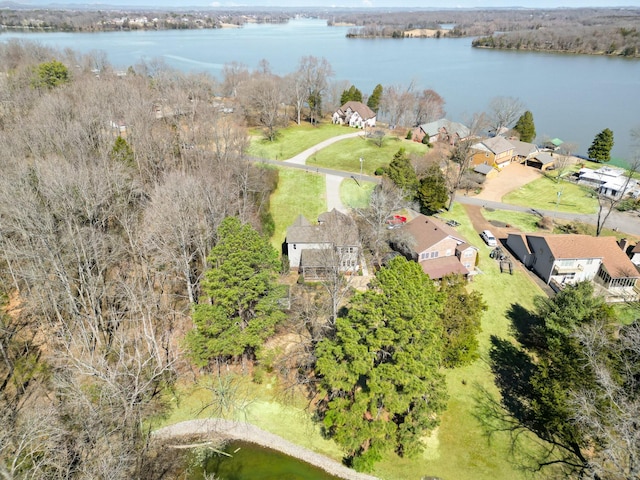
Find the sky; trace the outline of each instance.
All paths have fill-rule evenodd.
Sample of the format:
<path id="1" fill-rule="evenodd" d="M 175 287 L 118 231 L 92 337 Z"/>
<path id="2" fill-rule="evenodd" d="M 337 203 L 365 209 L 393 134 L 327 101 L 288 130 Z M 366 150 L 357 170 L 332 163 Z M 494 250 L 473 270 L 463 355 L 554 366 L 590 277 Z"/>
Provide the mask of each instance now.
<path id="1" fill-rule="evenodd" d="M 121 6 L 137 7 L 142 6 L 153 6 L 166 8 L 173 7 L 187 8 L 191 6 L 198 7 L 230 8 L 235 7 L 310 7 L 314 6 L 329 7 L 372 8 L 380 7 L 433 8 L 508 7 L 546 8 L 567 7 L 575 8 L 580 7 L 595 7 L 640 6 L 640 0 L 472 0 L 345 0 L 13 0 L 14 3 L 42 6 L 53 4 L 59 5 L 70 4 Z"/>

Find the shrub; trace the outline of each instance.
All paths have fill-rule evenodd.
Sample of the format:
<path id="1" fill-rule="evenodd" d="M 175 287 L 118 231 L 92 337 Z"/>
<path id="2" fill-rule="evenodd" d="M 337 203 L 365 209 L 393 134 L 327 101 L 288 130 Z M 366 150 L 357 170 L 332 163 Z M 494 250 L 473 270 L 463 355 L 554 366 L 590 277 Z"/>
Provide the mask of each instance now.
<path id="1" fill-rule="evenodd" d="M 406 137 L 404 137 L 408 140 L 411 140 L 413 136 L 413 133 L 410 129 L 407 133 Z"/>
<path id="2" fill-rule="evenodd" d="M 386 171 L 384 167 L 379 167 L 375 170 L 374 174 L 377 176 L 381 176 L 384 175 Z"/>
<path id="3" fill-rule="evenodd" d="M 542 216 L 537 222 L 537 227 L 541 229 L 548 230 L 552 230 L 553 228 L 553 219 L 547 216 Z"/>

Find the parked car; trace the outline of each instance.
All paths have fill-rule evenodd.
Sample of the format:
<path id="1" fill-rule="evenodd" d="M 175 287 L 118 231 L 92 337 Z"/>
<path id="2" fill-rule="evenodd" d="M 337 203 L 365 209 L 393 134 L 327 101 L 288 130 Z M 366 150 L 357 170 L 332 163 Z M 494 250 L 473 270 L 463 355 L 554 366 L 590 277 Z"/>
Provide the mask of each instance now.
<path id="1" fill-rule="evenodd" d="M 488 230 L 484 230 L 480 235 L 480 236 L 487 245 L 493 247 L 497 246 L 497 241 L 494 235 Z"/>

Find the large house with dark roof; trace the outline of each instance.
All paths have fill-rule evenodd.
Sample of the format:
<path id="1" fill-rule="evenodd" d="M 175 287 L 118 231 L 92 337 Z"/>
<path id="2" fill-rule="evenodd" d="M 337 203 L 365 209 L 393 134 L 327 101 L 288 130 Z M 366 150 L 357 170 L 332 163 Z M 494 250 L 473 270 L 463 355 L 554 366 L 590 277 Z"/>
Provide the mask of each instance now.
<path id="1" fill-rule="evenodd" d="M 419 263 L 426 274 L 433 280 L 439 280 L 446 275 L 459 274 L 467 278 L 474 273 L 478 249 L 467 242 L 465 238 L 452 228 L 435 218 L 419 214 L 412 220 L 401 227 L 409 241 L 393 244 L 394 249 L 406 257 Z"/>
<path id="2" fill-rule="evenodd" d="M 592 281 L 602 288 L 608 301 L 622 301 L 639 298 L 636 286 L 640 273 L 624 252 L 614 237 L 594 237 L 586 235 L 554 234 L 545 235 L 527 234 L 508 234 L 507 246 L 523 264 L 533 270 L 539 277 L 556 290 L 561 289 L 563 285 L 576 283 L 582 281 Z"/>
<path id="3" fill-rule="evenodd" d="M 364 103 L 356 101 L 349 101 L 343 105 L 333 114 L 332 118 L 333 124 L 344 124 L 358 128 L 375 127 L 376 123 L 376 113 Z"/>
<path id="4" fill-rule="evenodd" d="M 361 247 L 357 226 L 351 217 L 334 209 L 331 211 L 320 214 L 317 223 L 311 223 L 303 215 L 299 215 L 291 226 L 287 228 L 286 237 L 283 247 L 283 252 L 288 256 L 290 268 L 299 272 L 308 280 L 321 278 L 328 270 L 336 268 L 341 272 L 354 274 L 360 269 Z"/>

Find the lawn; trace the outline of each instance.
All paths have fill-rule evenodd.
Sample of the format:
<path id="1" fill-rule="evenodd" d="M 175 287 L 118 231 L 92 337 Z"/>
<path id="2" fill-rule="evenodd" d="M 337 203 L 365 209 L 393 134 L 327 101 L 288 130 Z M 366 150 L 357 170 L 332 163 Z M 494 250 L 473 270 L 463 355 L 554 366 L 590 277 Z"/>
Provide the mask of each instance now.
<path id="1" fill-rule="evenodd" d="M 271 211 L 275 224 L 275 231 L 271 241 L 272 245 L 280 252 L 286 233 L 286 228 L 292 224 L 299 214 L 303 214 L 309 221 L 315 221 L 320 213 L 326 211 L 326 188 L 324 175 L 319 175 L 300 170 L 280 167 L 278 187 L 271 197 Z"/>
<path id="2" fill-rule="evenodd" d="M 592 189 L 578 185 L 565 181 L 558 183 L 546 177 L 542 177 L 521 187 L 518 189 L 509 193 L 503 197 L 502 202 L 519 205 L 541 210 L 555 210 L 565 212 L 581 214 L 591 214 L 596 212 L 598 204 L 597 200 Z"/>
<path id="3" fill-rule="evenodd" d="M 514 302 L 528 308 L 532 307 L 534 297 L 542 293 L 525 272 L 517 267 L 513 275 L 501 274 L 497 262 L 488 257 L 490 248 L 482 243 L 461 205 L 457 204 L 445 216 L 461 223 L 456 229 L 480 250 L 480 273 L 468 287 L 481 293 L 489 308 L 483 316 L 482 331 L 479 337 L 481 348 L 481 358 L 468 367 L 445 371 L 450 399 L 437 431 L 426 440 L 428 447 L 420 458 L 404 459 L 391 454 L 378 463 L 373 474 L 385 480 L 417 480 L 427 475 L 450 479 L 505 480 L 520 480 L 526 477 L 510 460 L 508 438 L 502 434 L 495 434 L 489 441 L 477 418 L 478 413 L 476 399 L 481 388 L 497 395 L 492 373 L 487 362 L 491 336 L 511 338 L 510 323 L 506 314 Z M 258 385 L 244 379 L 237 390 L 241 397 L 250 400 L 246 408 L 228 416 L 252 423 L 296 443 L 324 454 L 339 461 L 342 453 L 334 443 L 323 438 L 317 425 L 313 423 L 311 413 L 305 409 L 305 400 L 301 396 L 294 400 L 284 401 L 274 378 L 268 375 L 264 383 Z M 304 188 L 295 188 L 297 192 L 306 191 L 308 187 L 319 191 L 322 183 L 315 175 L 302 172 L 283 170 L 279 189 L 272 201 L 277 224 L 289 222 L 283 217 L 294 218 L 300 208 L 289 214 L 275 213 L 275 209 L 304 204 L 307 212 L 323 208 L 306 197 L 302 202 L 284 198 L 285 187 L 306 182 Z M 195 417 L 203 404 L 211 399 L 210 394 L 202 387 L 190 387 L 185 384 L 178 388 L 170 401 L 174 407 L 169 416 L 157 422 L 154 427 L 170 424 Z M 215 414 L 203 412 L 200 417 Z"/>
<path id="4" fill-rule="evenodd" d="M 288 159 L 321 142 L 330 138 L 341 135 L 356 132 L 357 130 L 343 126 L 331 124 L 322 124 L 318 126 L 313 126 L 308 123 L 304 123 L 301 125 L 294 125 L 281 130 L 276 141 L 270 142 L 263 139 L 258 135 L 253 138 L 247 151 L 248 154 L 256 157 L 277 160 L 283 160 Z"/>
<path id="5" fill-rule="evenodd" d="M 339 170 L 360 173 L 361 164 L 364 175 L 373 175 L 377 168 L 387 166 L 401 147 L 405 148 L 407 154 L 424 154 L 429 149 L 423 144 L 390 136 L 385 139 L 382 147 L 378 147 L 373 140 L 365 139 L 361 137 L 346 139 L 321 150 L 307 159 L 307 165 L 317 166 Z M 362 164 L 359 158 L 363 159 Z"/>
<path id="6" fill-rule="evenodd" d="M 352 179 L 344 179 L 340 186 L 340 198 L 343 205 L 352 208 L 365 208 L 369 205 L 371 194 L 377 184 L 372 182 L 360 181 L 357 183 Z"/>
<path id="7" fill-rule="evenodd" d="M 538 230 L 537 224 L 540 219 L 540 217 L 536 215 L 522 212 L 518 212 L 503 210 L 494 210 L 492 211 L 484 209 L 482 213 L 485 218 L 489 221 L 494 221 L 502 223 L 518 229 L 526 233 L 534 232 Z"/>
<path id="8" fill-rule="evenodd" d="M 447 410 L 442 417 L 442 422 L 436 435 L 428 440 L 429 448 L 421 459 L 407 460 L 393 456 L 380 463 L 375 473 L 386 480 L 418 479 L 422 476 L 435 476 L 445 479 L 514 480 L 527 478 L 510 462 L 508 438 L 504 435 L 493 435 L 490 443 L 475 417 L 478 388 L 482 387 L 497 395 L 492 373 L 486 361 L 492 334 L 504 338 L 511 338 L 510 327 L 507 312 L 513 303 L 518 303 L 529 309 L 533 306 L 533 297 L 544 294 L 530 279 L 526 273 L 516 268 L 513 275 L 500 273 L 498 263 L 487 256 L 491 249 L 482 242 L 470 222 L 461 204 L 454 204 L 452 211 L 445 214 L 446 218 L 457 220 L 461 225 L 456 228 L 468 241 L 480 249 L 480 262 L 478 266 L 482 273 L 475 276 L 470 288 L 481 293 L 489 308 L 483 317 L 482 331 L 479 337 L 481 349 L 481 358 L 470 366 L 447 371 L 447 384 L 450 397 Z"/>

